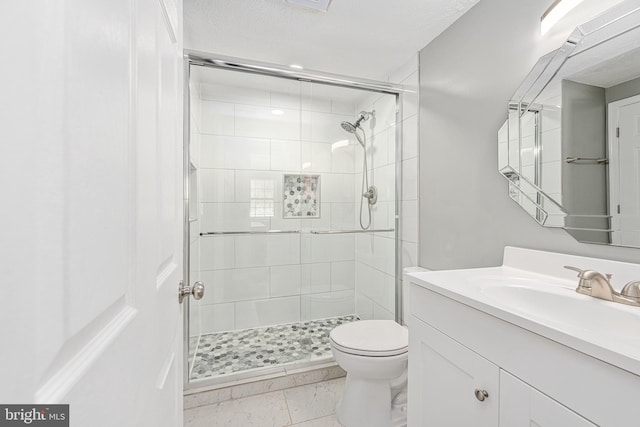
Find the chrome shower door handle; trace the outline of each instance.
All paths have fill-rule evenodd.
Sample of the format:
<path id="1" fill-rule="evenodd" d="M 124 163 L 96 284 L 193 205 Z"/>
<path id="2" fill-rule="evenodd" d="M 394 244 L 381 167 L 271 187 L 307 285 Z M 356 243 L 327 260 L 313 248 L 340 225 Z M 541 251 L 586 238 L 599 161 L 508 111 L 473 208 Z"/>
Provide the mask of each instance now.
<path id="1" fill-rule="evenodd" d="M 192 287 L 185 286 L 183 281 L 181 280 L 179 284 L 178 295 L 180 305 L 183 302 L 184 298 L 190 295 L 196 300 L 199 300 L 203 298 L 205 291 L 205 287 L 204 283 L 200 281 L 196 281 Z"/>

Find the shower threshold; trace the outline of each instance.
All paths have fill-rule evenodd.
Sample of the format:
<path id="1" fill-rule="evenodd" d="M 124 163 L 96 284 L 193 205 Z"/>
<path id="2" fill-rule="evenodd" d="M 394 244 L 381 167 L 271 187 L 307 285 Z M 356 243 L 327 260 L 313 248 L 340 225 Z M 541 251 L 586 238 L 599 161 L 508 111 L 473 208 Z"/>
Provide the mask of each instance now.
<path id="1" fill-rule="evenodd" d="M 333 360 L 329 342 L 329 332 L 337 326 L 360 319 L 355 314 L 337 317 L 233 331 L 227 331 L 201 335 L 199 341 L 194 337 L 190 348 L 195 349 L 195 359 L 191 353 L 190 359 L 194 361 L 190 376 L 190 380 L 201 380 L 221 377 L 253 371 L 258 375 L 266 369 L 298 363 Z"/>

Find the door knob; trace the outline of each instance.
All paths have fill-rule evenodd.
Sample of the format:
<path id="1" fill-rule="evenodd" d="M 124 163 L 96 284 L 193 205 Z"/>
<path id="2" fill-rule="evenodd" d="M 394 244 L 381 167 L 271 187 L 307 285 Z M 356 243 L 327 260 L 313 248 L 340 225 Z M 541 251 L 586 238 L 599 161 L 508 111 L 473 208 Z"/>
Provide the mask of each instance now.
<path id="1" fill-rule="evenodd" d="M 196 300 L 199 300 L 203 298 L 205 292 L 205 288 L 204 283 L 200 281 L 196 281 L 192 287 L 185 286 L 183 281 L 180 281 L 179 286 L 178 295 L 179 299 L 179 303 L 182 303 L 184 298 L 190 295 Z"/>
<path id="2" fill-rule="evenodd" d="M 490 396 L 486 390 L 475 389 L 474 393 L 477 400 L 481 401 L 481 402 Z"/>

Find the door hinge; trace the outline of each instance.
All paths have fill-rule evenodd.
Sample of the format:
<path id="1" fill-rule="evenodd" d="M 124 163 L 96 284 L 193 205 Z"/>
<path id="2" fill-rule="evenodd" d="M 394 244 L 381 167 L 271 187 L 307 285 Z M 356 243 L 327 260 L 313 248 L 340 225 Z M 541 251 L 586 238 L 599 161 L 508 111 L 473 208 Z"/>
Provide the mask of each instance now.
<path id="1" fill-rule="evenodd" d="M 620 135 L 620 129 L 618 126 L 616 129 L 616 137 L 618 137 L 619 139 Z"/>
<path id="2" fill-rule="evenodd" d="M 620 204 L 618 204 L 617 207 L 617 213 L 620 214 L 621 212 Z"/>

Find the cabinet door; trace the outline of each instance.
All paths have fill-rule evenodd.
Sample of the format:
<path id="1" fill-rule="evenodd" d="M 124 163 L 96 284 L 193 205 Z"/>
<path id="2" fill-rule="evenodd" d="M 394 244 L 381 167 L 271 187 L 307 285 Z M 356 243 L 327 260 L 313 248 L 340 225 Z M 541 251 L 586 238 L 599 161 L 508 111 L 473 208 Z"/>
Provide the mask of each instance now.
<path id="1" fill-rule="evenodd" d="M 423 322 L 412 316 L 410 321 L 409 348 L 409 389 L 408 422 L 409 427 L 496 427 L 498 423 L 498 403 L 499 368 L 487 360 Z M 487 393 L 486 398 L 479 394 L 480 400 L 476 395 L 476 390 Z"/>
<path id="2" fill-rule="evenodd" d="M 543 427 L 597 427 L 592 423 L 508 373 L 500 370 L 500 427 L 528 427 L 532 426 Z"/>

